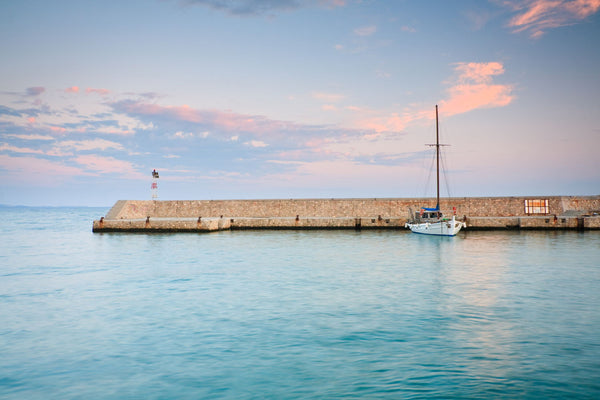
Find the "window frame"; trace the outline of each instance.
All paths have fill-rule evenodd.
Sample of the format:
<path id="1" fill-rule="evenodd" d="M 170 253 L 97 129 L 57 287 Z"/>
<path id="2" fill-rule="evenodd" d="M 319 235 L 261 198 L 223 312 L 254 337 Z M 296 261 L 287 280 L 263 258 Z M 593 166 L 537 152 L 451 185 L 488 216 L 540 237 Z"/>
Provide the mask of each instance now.
<path id="1" fill-rule="evenodd" d="M 541 215 L 546 215 L 550 214 L 549 209 L 549 203 L 548 199 L 525 199 L 524 204 L 525 210 L 525 214 L 530 215 L 534 214 Z"/>

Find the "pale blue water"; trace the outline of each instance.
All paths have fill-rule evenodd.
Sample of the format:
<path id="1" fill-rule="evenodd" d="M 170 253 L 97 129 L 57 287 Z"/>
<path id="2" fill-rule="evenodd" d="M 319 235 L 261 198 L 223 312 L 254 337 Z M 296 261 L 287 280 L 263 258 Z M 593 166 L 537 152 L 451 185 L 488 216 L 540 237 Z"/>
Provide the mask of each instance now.
<path id="1" fill-rule="evenodd" d="M 429 237 L 400 231 L 242 231 L 199 234 L 92 234 L 91 221 L 107 213 L 107 209 L 0 208 L 0 399 L 377 399 L 600 398 L 600 232 L 465 232 L 454 238 Z"/>

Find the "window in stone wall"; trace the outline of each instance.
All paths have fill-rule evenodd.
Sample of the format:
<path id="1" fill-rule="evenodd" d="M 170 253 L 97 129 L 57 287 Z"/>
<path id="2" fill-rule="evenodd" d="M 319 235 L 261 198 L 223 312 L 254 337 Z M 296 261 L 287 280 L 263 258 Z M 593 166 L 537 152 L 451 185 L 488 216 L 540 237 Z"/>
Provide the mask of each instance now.
<path id="1" fill-rule="evenodd" d="M 549 214 L 548 199 L 535 199 L 531 200 L 525 200 L 525 214 Z"/>

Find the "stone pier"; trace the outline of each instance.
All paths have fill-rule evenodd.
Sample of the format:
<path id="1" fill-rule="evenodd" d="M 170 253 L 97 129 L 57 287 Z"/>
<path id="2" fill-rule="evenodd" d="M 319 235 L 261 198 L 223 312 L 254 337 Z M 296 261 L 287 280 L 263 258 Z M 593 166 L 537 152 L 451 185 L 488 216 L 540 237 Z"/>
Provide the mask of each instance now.
<path id="1" fill-rule="evenodd" d="M 234 229 L 402 229 L 413 213 L 423 206 L 432 207 L 435 203 L 435 199 L 381 198 L 367 199 L 296 199 L 252 200 L 203 200 L 157 201 L 119 200 L 104 217 L 93 222 L 93 232 L 207 232 Z M 536 196 L 532 197 L 477 197 L 451 198 L 442 200 L 440 206 L 446 217 L 456 213 L 458 219 L 466 221 L 468 229 L 564 229 L 577 230 L 600 229 L 600 196 Z"/>

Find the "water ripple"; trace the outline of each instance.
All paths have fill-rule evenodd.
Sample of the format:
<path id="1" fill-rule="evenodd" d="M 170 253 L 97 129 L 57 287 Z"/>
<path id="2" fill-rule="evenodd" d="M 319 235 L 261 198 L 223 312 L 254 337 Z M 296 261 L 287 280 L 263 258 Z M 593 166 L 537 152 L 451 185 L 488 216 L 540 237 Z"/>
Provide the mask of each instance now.
<path id="1" fill-rule="evenodd" d="M 141 235 L 91 234 L 90 221 L 105 212 L 82 209 L 19 209 L 18 213 L 3 210 L 0 298 L 0 397 L 4 399 L 146 398 L 211 399 L 395 399 L 568 398 L 585 399 L 600 398 L 600 267 L 600 233 L 490 232 L 467 232 L 449 241 L 398 232 L 340 232 L 332 231 L 223 232 L 207 235 L 173 234 Z M 42 216 L 51 223 L 32 223 Z"/>

